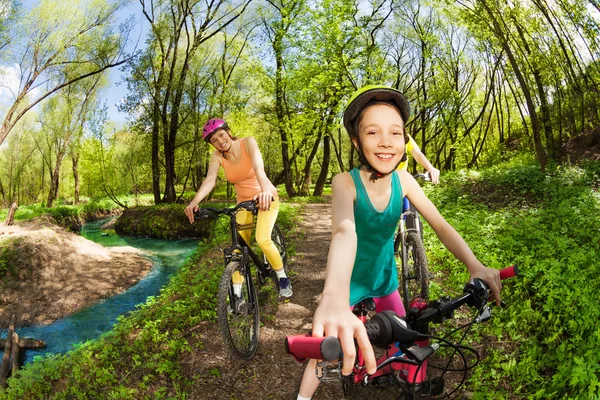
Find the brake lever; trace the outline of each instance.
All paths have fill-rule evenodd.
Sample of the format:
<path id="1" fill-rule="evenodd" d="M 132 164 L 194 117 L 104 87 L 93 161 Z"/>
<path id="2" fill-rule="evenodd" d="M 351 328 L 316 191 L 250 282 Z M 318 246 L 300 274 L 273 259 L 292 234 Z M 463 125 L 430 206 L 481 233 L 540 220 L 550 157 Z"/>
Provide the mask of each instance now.
<path id="1" fill-rule="evenodd" d="M 479 315 L 475 318 L 475 320 L 477 323 L 484 322 L 490 319 L 491 317 L 491 307 L 488 305 L 486 305 L 482 310 Z"/>

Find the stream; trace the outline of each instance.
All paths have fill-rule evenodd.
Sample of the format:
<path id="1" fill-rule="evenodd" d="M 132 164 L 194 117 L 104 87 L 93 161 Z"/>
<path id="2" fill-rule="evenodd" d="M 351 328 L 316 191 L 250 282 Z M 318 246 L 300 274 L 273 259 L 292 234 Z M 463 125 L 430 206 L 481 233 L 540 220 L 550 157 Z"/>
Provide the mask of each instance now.
<path id="1" fill-rule="evenodd" d="M 157 295 L 162 287 L 167 284 L 170 278 L 198 246 L 198 240 L 169 240 L 149 238 L 129 237 L 122 237 L 110 229 L 105 230 L 101 228 L 109 219 L 105 219 L 87 223 L 82 227 L 81 236 L 107 247 L 120 246 L 131 246 L 143 251 L 154 263 L 151 271 L 135 285 L 125 291 L 79 311 L 67 317 L 58 320 L 48 325 L 34 325 L 26 327 L 20 327 L 17 331 L 21 337 L 39 339 L 46 342 L 48 348 L 23 350 L 21 363 L 29 363 L 37 356 L 41 356 L 47 353 L 64 353 L 72 349 L 74 344 L 97 338 L 111 329 L 118 316 L 125 314 L 135 309 L 136 305 L 144 303 L 149 296 Z"/>

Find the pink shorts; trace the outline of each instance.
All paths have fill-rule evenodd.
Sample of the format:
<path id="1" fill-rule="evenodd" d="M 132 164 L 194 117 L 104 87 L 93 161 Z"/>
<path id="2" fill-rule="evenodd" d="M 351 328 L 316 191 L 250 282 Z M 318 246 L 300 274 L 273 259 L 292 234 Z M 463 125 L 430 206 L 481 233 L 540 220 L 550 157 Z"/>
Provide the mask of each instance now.
<path id="1" fill-rule="evenodd" d="M 391 310 L 395 312 L 399 316 L 405 316 L 405 309 L 398 290 L 394 290 L 391 294 L 381 297 L 373 297 L 376 307 L 375 311 L 380 312 L 386 310 Z M 353 310 L 353 305 L 349 307 Z"/>

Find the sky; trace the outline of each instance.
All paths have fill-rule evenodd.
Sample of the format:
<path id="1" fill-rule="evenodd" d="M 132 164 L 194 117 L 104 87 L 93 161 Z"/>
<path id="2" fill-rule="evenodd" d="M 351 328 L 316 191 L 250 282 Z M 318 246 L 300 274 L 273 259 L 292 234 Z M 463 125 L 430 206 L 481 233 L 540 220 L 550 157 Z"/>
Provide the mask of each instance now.
<path id="1" fill-rule="evenodd" d="M 119 111 L 117 106 L 125 97 L 127 93 L 126 83 L 122 83 L 123 78 L 122 73 L 118 67 L 109 70 L 110 86 L 104 90 L 101 96 L 108 108 L 108 118 L 118 125 L 123 125 L 127 120 L 127 115 Z M 145 44 L 145 36 L 149 28 L 148 23 L 144 18 L 141 12 L 141 6 L 137 0 L 130 0 L 128 5 L 119 12 L 118 19 L 119 23 L 125 21 L 133 15 L 135 23 L 135 28 L 130 36 L 130 47 L 128 51 L 133 50 L 137 42 L 138 49 Z M 15 64 L 6 64 L 0 65 L 3 73 L 0 77 L 0 105 L 5 110 L 14 100 L 14 93 L 18 90 L 19 82 L 18 66 Z M 23 13 L 29 12 L 35 5 L 39 3 L 39 0 L 22 0 Z"/>

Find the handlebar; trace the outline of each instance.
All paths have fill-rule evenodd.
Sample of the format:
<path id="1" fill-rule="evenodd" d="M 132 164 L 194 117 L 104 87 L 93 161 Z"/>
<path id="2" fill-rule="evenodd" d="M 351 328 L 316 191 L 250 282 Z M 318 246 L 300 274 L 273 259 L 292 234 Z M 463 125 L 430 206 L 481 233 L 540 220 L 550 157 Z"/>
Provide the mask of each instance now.
<path id="1" fill-rule="evenodd" d="M 481 279 L 472 279 L 465 286 L 463 295 L 453 299 L 448 298 L 439 300 L 429 303 L 425 309 L 420 311 L 410 328 L 405 320 L 392 311 L 382 311 L 365 323 L 365 327 L 370 343 L 378 348 L 386 348 L 391 344 L 397 342 L 408 344 L 429 338 L 411 327 L 417 329 L 431 322 L 441 322 L 452 315 L 453 311 L 466 303 L 471 307 L 482 308 L 488 301 L 488 287 Z M 341 346 L 339 339 L 333 336 L 323 337 L 313 337 L 309 334 L 304 335 L 290 335 L 285 338 L 285 348 L 287 353 L 292 355 L 297 361 L 302 362 L 309 358 L 322 359 L 330 361 L 340 358 Z M 518 275 L 518 269 L 515 265 L 500 270 L 500 279 L 506 279 Z M 418 355 L 413 356 L 418 360 L 429 355 Z"/>
<path id="2" fill-rule="evenodd" d="M 209 207 L 203 207 L 198 209 L 194 214 L 194 219 L 208 218 L 224 214 L 230 215 L 234 215 L 240 209 L 244 209 L 253 213 L 253 214 L 257 213 L 259 209 L 258 205 L 258 201 L 254 200 L 248 200 L 239 203 L 233 207 L 227 208 L 217 209 Z"/>
<path id="3" fill-rule="evenodd" d="M 431 181 L 431 178 L 428 170 L 423 173 L 418 173 L 413 175 L 414 178 L 417 179 L 421 179 L 425 181 Z"/>

